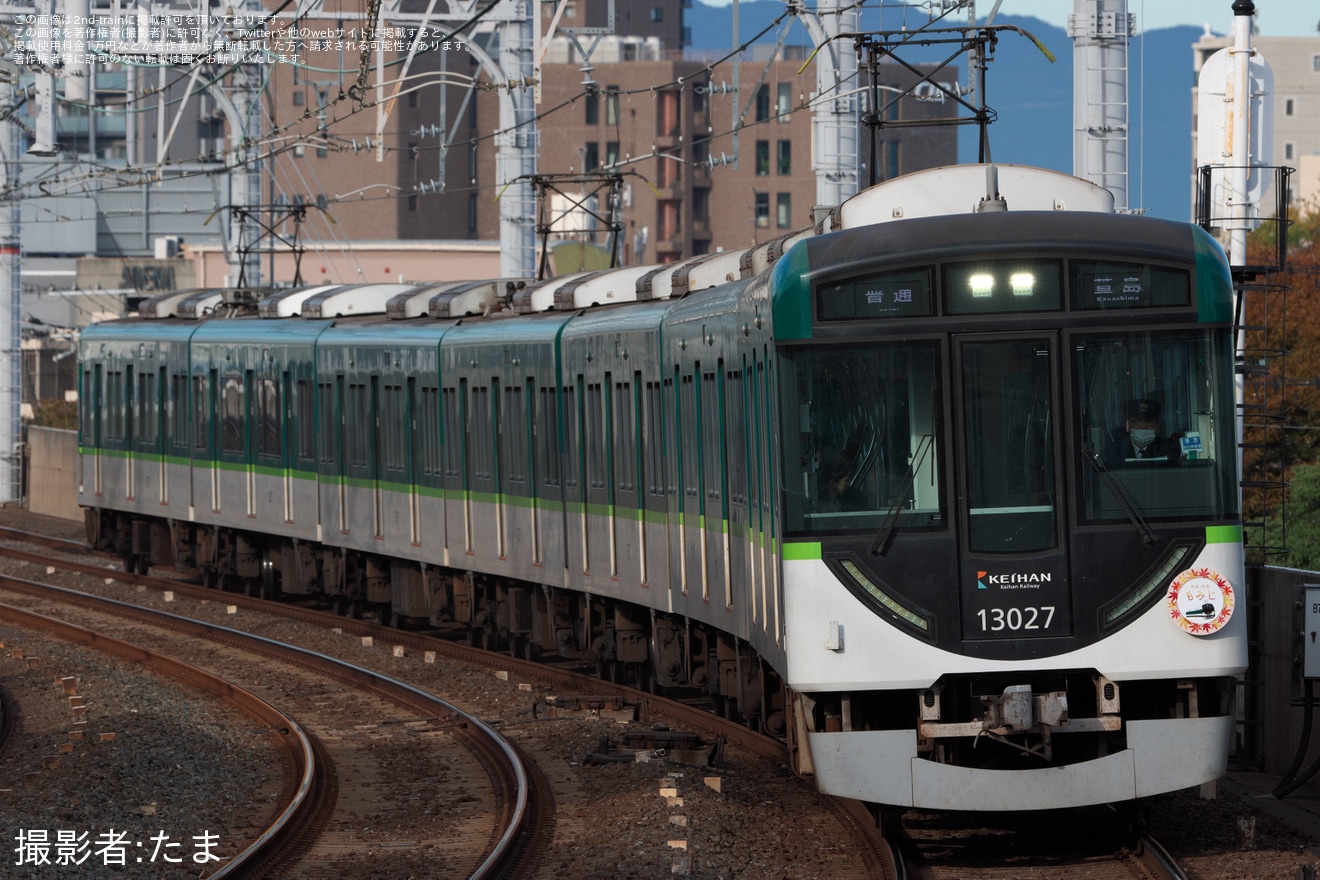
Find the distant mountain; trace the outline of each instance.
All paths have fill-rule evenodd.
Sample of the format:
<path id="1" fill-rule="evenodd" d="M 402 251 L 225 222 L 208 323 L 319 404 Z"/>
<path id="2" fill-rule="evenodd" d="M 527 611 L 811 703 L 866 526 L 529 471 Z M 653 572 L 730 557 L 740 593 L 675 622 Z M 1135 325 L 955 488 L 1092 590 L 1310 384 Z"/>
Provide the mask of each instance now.
<path id="1" fill-rule="evenodd" d="M 1199 27 L 1180 27 L 1152 31 L 1131 41 L 1129 48 L 1129 201 L 1154 216 L 1182 220 L 1190 218 L 1192 165 L 1191 134 L 1192 46 L 1202 34 Z M 1033 17 L 998 16 L 994 24 L 1012 24 L 1032 34 L 1057 57 L 1052 64 L 1030 40 L 1012 33 L 1001 34 L 987 76 L 987 101 L 998 117 L 990 129 L 991 157 L 998 162 L 1037 165 L 1069 173 L 1073 171 L 1073 46 L 1065 31 Z M 705 51 L 726 50 L 732 46 L 731 8 L 696 3 L 685 11 L 684 22 L 693 36 L 693 48 Z M 776 0 L 757 0 L 739 3 L 740 36 L 746 41 L 775 21 L 786 7 Z M 928 21 L 924 12 L 900 10 L 885 6 L 883 20 L 878 9 L 863 9 L 861 30 L 915 28 Z M 974 126 L 962 126 L 959 131 L 959 160 L 965 163 L 977 161 L 977 138 Z M 904 59 L 915 62 L 943 60 L 949 53 L 948 47 L 920 50 Z M 810 45 L 801 24 L 793 21 L 786 45 Z M 966 81 L 966 57 L 956 59 L 961 81 Z M 757 42 L 773 43 L 780 31 L 776 27 Z M 965 17 L 950 21 L 950 26 L 965 25 Z"/>

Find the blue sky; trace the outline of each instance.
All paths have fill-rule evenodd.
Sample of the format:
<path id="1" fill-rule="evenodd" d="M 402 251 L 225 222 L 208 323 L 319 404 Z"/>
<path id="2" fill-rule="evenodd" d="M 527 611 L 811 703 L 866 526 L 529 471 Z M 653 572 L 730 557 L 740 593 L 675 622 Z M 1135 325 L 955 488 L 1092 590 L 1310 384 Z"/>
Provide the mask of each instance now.
<path id="1" fill-rule="evenodd" d="M 1138 29 L 1151 30 L 1181 25 L 1201 26 L 1209 22 L 1213 32 L 1222 34 L 1230 32 L 1233 25 L 1232 0 L 1128 0 L 1128 11 L 1136 15 Z M 1255 0 L 1257 25 L 1260 34 L 1268 36 L 1315 36 L 1320 18 L 1320 4 L 1313 0 Z M 1070 0 L 1003 0 L 1000 10 L 1002 14 L 1031 15 L 1063 28 L 1074 5 Z M 994 6 L 993 0 L 977 0 L 977 15 L 983 18 Z"/>
<path id="2" fill-rule="evenodd" d="M 1232 30 L 1232 0 L 1129 0 L 1128 11 L 1136 15 L 1138 28 L 1152 30 L 1181 25 L 1202 26 L 1209 23 L 1214 33 L 1227 34 Z M 1257 25 L 1260 34 L 1268 36 L 1315 36 L 1320 18 L 1320 4 L 1313 0 L 1255 0 Z M 1033 16 L 1059 27 L 1066 27 L 1068 14 L 1073 10 L 1073 0 L 1002 0 L 1001 14 Z M 982 19 L 994 8 L 994 0 L 976 0 L 978 16 Z M 728 6 L 732 0 L 700 0 L 709 6 Z M 886 5 L 899 5 L 893 0 L 881 0 Z M 875 0 L 867 0 L 867 7 L 877 6 Z M 908 4 L 915 4 L 918 0 L 908 0 Z"/>

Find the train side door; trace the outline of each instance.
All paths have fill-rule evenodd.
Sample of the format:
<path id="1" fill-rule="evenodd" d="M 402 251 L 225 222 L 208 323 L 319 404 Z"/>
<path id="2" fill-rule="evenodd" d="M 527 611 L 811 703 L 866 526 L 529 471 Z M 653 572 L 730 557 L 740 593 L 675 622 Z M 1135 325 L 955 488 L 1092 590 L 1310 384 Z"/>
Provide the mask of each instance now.
<path id="1" fill-rule="evenodd" d="M 122 405 L 119 412 L 125 463 L 125 482 L 124 487 L 127 500 L 135 500 L 137 495 L 135 481 L 135 433 L 134 429 L 135 401 L 134 393 L 135 371 L 133 364 L 127 364 L 119 377 L 122 386 L 120 396 Z"/>
<path id="2" fill-rule="evenodd" d="M 99 497 L 103 492 L 102 458 L 104 397 L 102 364 L 96 363 L 92 375 L 93 388 L 91 389 L 93 404 L 90 408 L 93 455 L 93 493 Z"/>
<path id="3" fill-rule="evenodd" d="M 1065 484 L 1061 465 L 1060 374 L 1059 337 L 1054 333 L 1024 335 L 982 334 L 955 338 L 954 376 L 960 491 L 966 503 L 960 522 L 962 632 L 964 640 L 1049 638 L 1072 635 L 1072 622 L 1067 543 L 1064 539 Z"/>

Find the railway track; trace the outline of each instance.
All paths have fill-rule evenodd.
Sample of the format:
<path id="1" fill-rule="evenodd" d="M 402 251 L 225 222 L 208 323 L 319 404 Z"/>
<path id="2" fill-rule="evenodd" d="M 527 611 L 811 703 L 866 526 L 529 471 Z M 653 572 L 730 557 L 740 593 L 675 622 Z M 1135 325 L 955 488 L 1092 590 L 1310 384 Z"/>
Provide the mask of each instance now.
<path id="1" fill-rule="evenodd" d="M 901 849 L 907 880 L 1103 880 L 1186 880 L 1186 874 L 1164 847 L 1147 834 L 1131 834 L 1123 820 L 1111 811 L 1096 808 L 1054 811 L 1041 814 L 970 815 L 935 813 L 911 814 L 903 819 Z"/>
<path id="2" fill-rule="evenodd" d="M 784 766 L 788 764 L 785 744 L 679 700 L 669 699 L 566 669 L 496 653 L 423 633 L 398 630 L 367 621 L 354 620 L 293 604 L 272 602 L 235 593 L 219 593 L 215 590 L 169 578 L 137 574 L 88 560 L 55 558 L 49 554 L 0 545 L 0 556 L 34 564 L 76 571 L 101 580 L 109 579 L 136 588 L 148 587 L 148 597 L 155 591 L 172 591 L 176 597 L 231 604 L 242 611 L 251 610 L 343 631 L 344 635 L 399 646 L 411 654 L 429 652 L 469 664 L 504 670 L 520 680 L 532 679 L 565 692 L 616 697 L 637 705 L 642 720 L 664 718 L 668 724 L 705 730 L 752 755 L 768 758 Z M 891 850 L 869 813 L 859 803 L 819 795 L 806 783 L 793 780 L 826 808 L 851 838 L 851 848 L 863 863 L 856 877 L 896 879 L 902 876 Z M 61 554 L 85 555 L 88 549 L 79 542 L 50 538 L 29 532 L 0 528 L 0 541 L 39 542 L 41 546 Z"/>
<path id="3" fill-rule="evenodd" d="M 135 640 L 147 640 L 143 626 L 171 631 L 176 652 L 203 638 L 232 660 L 240 653 L 246 658 L 225 668 L 229 679 L 245 667 L 266 678 L 274 663 L 295 665 L 305 671 L 301 679 L 286 685 L 280 701 L 297 705 L 312 735 L 304 736 L 296 724 L 272 714 L 268 723 L 297 733 L 305 742 L 300 759 L 289 763 L 300 769 L 292 804 L 279 811 L 264 833 L 215 877 L 342 876 L 344 853 L 376 850 L 398 856 L 404 848 L 425 852 L 427 861 L 439 854 L 447 876 L 480 877 L 507 876 L 538 847 L 549 805 L 534 789 L 515 751 L 487 725 L 443 700 L 365 668 L 254 635 L 59 587 L 3 576 L 0 588 L 48 605 L 54 602 L 100 621 L 96 628 L 111 628 L 104 621 L 111 617 L 136 632 Z M 452 834 L 439 841 L 381 831 L 370 834 L 358 828 L 362 815 L 378 824 L 394 805 L 406 816 L 419 807 L 407 784 L 388 776 L 390 766 L 415 778 L 428 761 L 471 801 L 460 808 L 467 831 Z M 185 680 L 222 693 L 234 686 L 169 660 L 161 649 L 154 651 L 116 640 L 118 654 L 153 667 L 173 670 Z M 113 643 L 106 636 L 15 608 L 4 613 L 99 649 Z M 428 757 L 428 752 L 450 740 L 473 759 L 455 757 L 453 746 Z M 337 686 L 317 691 L 317 679 L 332 679 Z M 319 702 L 328 709 L 317 715 L 314 704 Z M 270 663 L 252 664 L 252 654 Z M 470 794 L 485 791 L 484 799 Z"/>

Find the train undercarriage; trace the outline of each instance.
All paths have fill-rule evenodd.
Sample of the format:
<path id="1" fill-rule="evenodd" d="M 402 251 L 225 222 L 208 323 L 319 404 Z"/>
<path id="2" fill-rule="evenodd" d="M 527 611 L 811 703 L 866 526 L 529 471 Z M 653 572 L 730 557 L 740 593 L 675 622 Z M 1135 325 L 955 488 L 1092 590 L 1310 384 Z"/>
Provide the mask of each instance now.
<path id="1" fill-rule="evenodd" d="M 85 510 L 88 544 L 122 559 L 126 571 L 143 574 L 153 565 L 170 567 L 199 579 L 207 587 L 264 598 L 309 597 L 328 603 L 339 613 L 356 618 L 370 616 L 395 627 L 431 628 L 478 646 L 531 660 L 559 659 L 591 668 L 603 679 L 653 692 L 663 689 L 708 695 L 716 712 L 773 736 L 787 737 L 789 704 L 782 680 L 745 641 L 687 618 L 596 595 L 290 539 L 180 521 L 168 521 L 102 509 Z"/>

